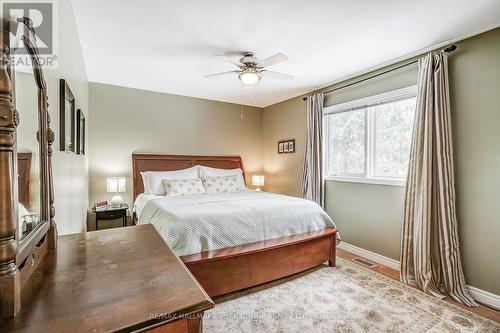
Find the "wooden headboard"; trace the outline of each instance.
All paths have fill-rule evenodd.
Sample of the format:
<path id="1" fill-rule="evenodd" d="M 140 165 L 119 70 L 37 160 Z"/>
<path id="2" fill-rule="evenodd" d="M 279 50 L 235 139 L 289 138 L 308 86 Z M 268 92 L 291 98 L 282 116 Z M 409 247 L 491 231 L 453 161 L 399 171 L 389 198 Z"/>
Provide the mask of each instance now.
<path id="1" fill-rule="evenodd" d="M 31 170 L 32 152 L 26 152 L 24 153 L 17 153 L 18 169 L 18 201 L 24 205 L 28 210 L 32 210 L 31 203 L 30 191 L 31 179 Z"/>
<path id="2" fill-rule="evenodd" d="M 183 169 L 198 165 L 224 169 L 230 169 L 241 168 L 243 171 L 243 178 L 245 178 L 244 169 L 241 157 L 239 156 L 203 156 L 181 155 L 168 155 L 146 154 L 132 154 L 133 188 L 133 198 L 134 202 L 138 195 L 144 192 L 142 178 L 140 173 L 147 171 L 170 171 Z"/>

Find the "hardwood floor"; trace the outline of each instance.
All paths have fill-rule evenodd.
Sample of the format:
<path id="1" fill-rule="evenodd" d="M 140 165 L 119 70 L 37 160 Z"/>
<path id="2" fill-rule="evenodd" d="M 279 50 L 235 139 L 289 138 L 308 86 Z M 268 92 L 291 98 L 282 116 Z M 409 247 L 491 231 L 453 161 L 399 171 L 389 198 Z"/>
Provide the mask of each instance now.
<path id="1" fill-rule="evenodd" d="M 393 269 L 377 263 L 363 257 L 355 255 L 349 252 L 343 250 L 337 249 L 337 255 L 342 258 L 349 260 L 356 258 L 362 258 L 363 260 L 376 265 L 373 270 L 384 275 L 399 281 L 399 271 Z M 445 301 L 487 318 L 500 323 L 500 311 L 495 310 L 486 306 L 482 305 L 478 307 L 472 308 L 463 305 L 455 301 L 448 296 Z M 365 267 L 365 266 L 353 261 L 355 263 Z M 413 287 L 417 288 L 416 286 Z"/>

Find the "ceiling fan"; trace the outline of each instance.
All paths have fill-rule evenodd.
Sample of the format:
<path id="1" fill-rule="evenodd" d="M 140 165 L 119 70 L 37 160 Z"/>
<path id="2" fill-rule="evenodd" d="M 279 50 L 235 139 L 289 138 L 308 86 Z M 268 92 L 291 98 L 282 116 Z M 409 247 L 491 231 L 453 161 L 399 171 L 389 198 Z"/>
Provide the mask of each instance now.
<path id="1" fill-rule="evenodd" d="M 285 81 L 291 81 L 294 77 L 288 74 L 268 70 L 264 68 L 289 60 L 283 53 L 278 53 L 262 60 L 256 58 L 254 52 L 242 51 L 235 51 L 237 52 L 229 51 L 231 52 L 226 52 L 222 55 L 215 56 L 225 61 L 237 66 L 239 70 L 236 70 L 208 75 L 204 78 L 213 78 L 222 76 L 233 75 L 237 76 L 242 83 L 250 86 L 255 84 L 260 81 L 264 77 L 270 77 Z M 240 59 L 234 59 L 240 57 Z"/>

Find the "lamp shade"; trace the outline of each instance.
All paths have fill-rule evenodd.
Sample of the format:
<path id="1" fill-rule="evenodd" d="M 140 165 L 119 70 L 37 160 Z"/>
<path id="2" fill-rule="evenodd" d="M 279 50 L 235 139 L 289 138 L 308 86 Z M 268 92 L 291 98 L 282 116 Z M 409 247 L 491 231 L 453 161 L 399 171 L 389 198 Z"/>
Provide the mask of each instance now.
<path id="1" fill-rule="evenodd" d="M 118 193 L 125 192 L 126 188 L 126 178 L 124 177 L 107 177 L 107 192 L 112 193 Z"/>
<path id="2" fill-rule="evenodd" d="M 247 85 L 251 85 L 255 84 L 261 79 L 261 75 L 256 71 L 252 69 L 249 69 L 242 72 L 238 75 L 238 77 L 240 80 L 242 82 Z"/>
<path id="3" fill-rule="evenodd" d="M 265 176 L 263 175 L 252 175 L 252 185 L 255 186 L 264 186 L 265 178 Z"/>

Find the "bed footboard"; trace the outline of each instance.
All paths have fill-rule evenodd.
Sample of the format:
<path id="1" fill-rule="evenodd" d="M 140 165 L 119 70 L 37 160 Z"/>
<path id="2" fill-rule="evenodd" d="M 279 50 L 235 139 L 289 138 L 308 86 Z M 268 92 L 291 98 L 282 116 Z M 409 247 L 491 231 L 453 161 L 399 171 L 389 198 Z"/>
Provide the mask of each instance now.
<path id="1" fill-rule="evenodd" d="M 309 269 L 328 261 L 329 266 L 336 266 L 336 236 L 337 230 L 333 228 L 326 228 L 321 230 L 238 246 L 181 257 L 181 259 L 208 294 L 212 297 L 254 286 L 271 281 Z"/>

